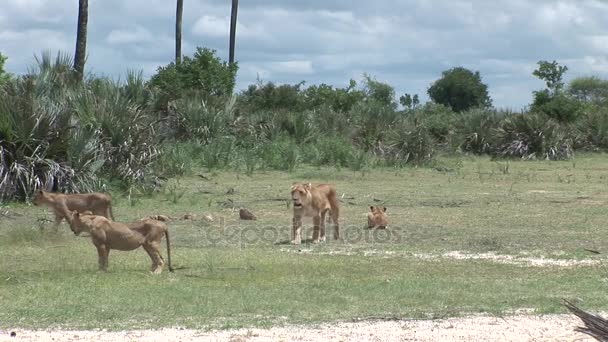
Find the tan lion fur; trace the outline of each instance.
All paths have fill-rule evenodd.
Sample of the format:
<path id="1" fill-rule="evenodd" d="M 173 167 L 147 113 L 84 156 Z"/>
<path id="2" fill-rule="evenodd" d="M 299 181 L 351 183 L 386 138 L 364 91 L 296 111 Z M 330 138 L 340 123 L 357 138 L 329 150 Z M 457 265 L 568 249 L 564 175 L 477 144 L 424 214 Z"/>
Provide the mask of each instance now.
<path id="1" fill-rule="evenodd" d="M 383 229 L 387 228 L 388 224 L 388 218 L 386 213 L 387 207 L 370 206 L 370 211 L 368 214 L 368 229 L 378 228 Z"/>
<path id="2" fill-rule="evenodd" d="M 109 194 L 101 193 L 92 193 L 72 194 L 54 193 L 43 191 L 39 191 L 36 195 L 33 200 L 34 205 L 39 206 L 46 206 L 52 209 L 55 216 L 54 228 L 57 229 L 62 220 L 65 218 L 67 219 L 65 211 L 61 208 L 65 204 L 70 211 L 77 211 L 82 213 L 88 211 L 93 214 L 103 216 L 109 219 L 114 219 L 112 211 L 112 199 Z"/>
<path id="3" fill-rule="evenodd" d="M 302 184 L 298 183 L 294 183 L 291 188 L 291 194 L 293 205 L 293 219 L 292 244 L 301 244 L 301 239 L 302 217 L 312 217 L 313 221 L 313 235 L 312 239 L 314 243 L 321 241 L 325 241 L 325 222 L 328 211 L 334 225 L 334 239 L 339 239 L 339 204 L 335 185 L 325 184 L 312 185 L 311 183 Z"/>
<path id="4" fill-rule="evenodd" d="M 107 271 L 108 265 L 108 257 L 111 249 L 125 251 L 135 250 L 141 246 L 148 254 L 152 261 L 151 273 L 160 274 L 165 263 L 160 253 L 160 246 L 164 234 L 166 239 L 168 266 L 170 272 L 172 272 L 170 242 L 168 229 L 165 223 L 155 220 L 147 219 L 126 224 L 112 221 L 102 216 L 82 214 L 74 211 L 68 217 L 71 229 L 77 237 L 81 232 L 87 232 L 91 235 L 92 241 L 98 251 L 99 269 L 103 271 Z"/>

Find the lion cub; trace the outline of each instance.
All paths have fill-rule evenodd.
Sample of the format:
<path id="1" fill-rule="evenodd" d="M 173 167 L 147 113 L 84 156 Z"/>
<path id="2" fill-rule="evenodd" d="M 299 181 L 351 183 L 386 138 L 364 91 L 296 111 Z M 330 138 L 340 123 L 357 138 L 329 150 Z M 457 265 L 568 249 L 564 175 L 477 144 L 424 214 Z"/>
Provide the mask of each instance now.
<path id="1" fill-rule="evenodd" d="M 385 207 L 370 206 L 370 211 L 368 214 L 368 229 L 378 228 L 381 229 L 385 229 L 388 225 L 388 218 L 386 212 L 387 208 Z"/>
<path id="2" fill-rule="evenodd" d="M 301 244 L 301 237 L 302 217 L 313 217 L 313 244 L 321 241 L 325 241 L 325 222 L 327 213 L 329 212 L 334 225 L 334 239 L 339 239 L 339 204 L 335 186 L 330 184 L 323 184 L 313 185 L 310 183 L 304 184 L 294 183 L 291 188 L 291 195 L 293 203 L 293 219 L 292 244 Z"/>
<path id="3" fill-rule="evenodd" d="M 55 218 L 54 228 L 57 229 L 62 220 L 65 218 L 67 219 L 65 211 L 61 206 L 66 205 L 68 210 L 73 211 L 84 212 L 88 211 L 93 214 L 103 216 L 109 219 L 114 219 L 112 211 L 111 197 L 109 194 L 99 193 L 68 194 L 47 192 L 41 190 L 36 195 L 33 200 L 34 205 L 39 206 L 47 206 L 54 210 Z"/>
<path id="4" fill-rule="evenodd" d="M 148 254 L 152 262 L 151 272 L 155 274 L 160 274 L 165 263 L 160 252 L 160 246 L 163 237 L 166 237 L 168 266 L 170 272 L 174 272 L 171 263 L 171 253 L 169 236 L 169 232 L 166 224 L 160 221 L 150 219 L 146 219 L 126 224 L 112 221 L 102 216 L 84 214 L 74 211 L 70 213 L 66 211 L 66 217 L 74 234 L 78 236 L 83 232 L 88 232 L 98 252 L 98 257 L 99 269 L 103 271 L 107 271 L 108 265 L 108 257 L 111 249 L 124 251 L 128 251 L 143 247 Z"/>

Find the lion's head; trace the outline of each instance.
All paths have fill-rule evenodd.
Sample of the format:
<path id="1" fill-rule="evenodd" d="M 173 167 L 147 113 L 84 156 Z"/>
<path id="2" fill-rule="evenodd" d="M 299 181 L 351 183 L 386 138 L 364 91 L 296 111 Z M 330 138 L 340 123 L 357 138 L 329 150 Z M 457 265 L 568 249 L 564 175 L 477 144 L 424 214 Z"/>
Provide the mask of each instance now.
<path id="1" fill-rule="evenodd" d="M 49 202 L 49 198 L 48 193 L 42 190 L 39 190 L 34 197 L 32 201 L 33 204 L 37 206 L 40 206 L 44 204 Z"/>
<path id="2" fill-rule="evenodd" d="M 311 190 L 312 186 L 311 183 L 303 184 L 298 183 L 294 183 L 291 188 L 291 195 L 293 203 L 294 209 L 298 209 L 306 207 L 310 207 L 312 199 Z"/>
<path id="3" fill-rule="evenodd" d="M 370 206 L 370 211 L 368 214 L 368 228 L 372 228 L 377 227 L 381 229 L 385 229 L 388 225 L 388 218 L 386 212 L 387 208 L 385 207 L 374 206 Z"/>
<path id="4" fill-rule="evenodd" d="M 69 217 L 68 221 L 70 222 L 70 228 L 75 235 L 78 236 L 84 231 L 86 231 L 88 227 L 85 219 L 92 217 L 92 212 L 88 211 L 81 213 L 77 211 L 71 211 Z"/>

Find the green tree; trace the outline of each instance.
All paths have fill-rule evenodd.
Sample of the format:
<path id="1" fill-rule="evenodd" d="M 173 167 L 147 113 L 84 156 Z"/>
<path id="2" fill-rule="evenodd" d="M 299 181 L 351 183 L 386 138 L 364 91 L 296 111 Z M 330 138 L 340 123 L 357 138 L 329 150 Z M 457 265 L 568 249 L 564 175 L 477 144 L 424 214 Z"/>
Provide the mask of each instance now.
<path id="1" fill-rule="evenodd" d="M 533 71 L 533 75 L 546 82 L 547 89 L 536 91 L 533 92 L 533 102 L 531 108 L 532 112 L 543 113 L 559 122 L 564 123 L 573 122 L 579 116 L 581 108 L 581 103 L 575 98 L 562 92 L 564 86 L 563 77 L 568 68 L 567 66 L 561 66 L 555 61 L 551 62 L 545 61 L 539 61 L 537 69 Z"/>
<path id="2" fill-rule="evenodd" d="M 362 90 L 356 89 L 357 85 L 356 81 L 351 79 L 347 88 L 334 88 L 328 84 L 313 85 L 304 90 L 303 93 L 307 109 L 313 109 L 325 106 L 329 107 L 335 111 L 344 113 L 350 111 L 356 103 L 360 102 L 365 96 Z"/>
<path id="3" fill-rule="evenodd" d="M 77 25 L 77 33 L 75 53 L 74 60 L 74 68 L 78 80 L 82 80 L 84 76 L 84 69 L 86 58 L 87 33 L 88 17 L 88 0 L 79 0 L 79 7 Z"/>
<path id="4" fill-rule="evenodd" d="M 570 82 L 567 89 L 567 93 L 579 101 L 591 103 L 599 105 L 604 105 L 608 104 L 608 81 L 594 76 L 588 77 L 580 77 L 575 79 Z"/>
<path id="5" fill-rule="evenodd" d="M 395 92 L 393 87 L 386 83 L 381 82 L 364 73 L 363 90 L 366 96 L 367 100 L 371 100 L 377 102 L 378 104 L 385 105 L 391 107 L 396 108 L 397 104 L 395 102 Z"/>
<path id="6" fill-rule="evenodd" d="M 0 53 L 0 85 L 4 83 L 10 79 L 10 74 L 7 73 L 4 69 L 4 65 L 7 59 L 8 58 Z"/>
<path id="7" fill-rule="evenodd" d="M 483 83 L 479 71 L 474 72 L 462 67 L 456 67 L 442 72 L 442 77 L 433 83 L 428 90 L 429 97 L 436 103 L 451 107 L 454 112 L 461 112 L 476 107 L 491 107 L 492 102 L 488 93 L 488 89 L 487 85 Z"/>
<path id="8" fill-rule="evenodd" d="M 537 63 L 539 67 L 533 71 L 533 75 L 542 80 L 546 82 L 547 88 L 551 91 L 553 95 L 557 95 L 562 89 L 564 85 L 563 76 L 568 69 L 568 66 L 561 66 L 555 61 L 550 62 L 542 60 Z"/>
<path id="9" fill-rule="evenodd" d="M 238 64 L 229 64 L 214 55 L 217 51 L 199 47 L 192 58 L 187 56 L 183 57 L 182 61 L 179 65 L 173 62 L 163 67 L 159 67 L 157 72 L 150 80 L 151 85 L 160 89 L 163 93 L 164 99 L 169 101 L 183 97 L 193 91 L 200 93 L 204 98 L 228 96 L 232 94 L 235 84 L 236 73 L 238 69 Z"/>
<path id="10" fill-rule="evenodd" d="M 410 95 L 412 94 L 405 93 L 405 94 L 401 96 L 399 100 L 401 105 L 406 108 L 409 109 L 414 109 L 418 107 L 419 103 L 419 99 L 418 94 Z"/>

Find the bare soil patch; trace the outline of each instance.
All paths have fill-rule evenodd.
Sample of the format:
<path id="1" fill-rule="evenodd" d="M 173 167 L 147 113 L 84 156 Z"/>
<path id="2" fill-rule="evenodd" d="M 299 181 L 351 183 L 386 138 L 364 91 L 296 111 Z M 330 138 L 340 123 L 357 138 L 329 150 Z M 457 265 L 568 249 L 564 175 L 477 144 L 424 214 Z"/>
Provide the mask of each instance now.
<path id="1" fill-rule="evenodd" d="M 16 336 L 10 337 L 11 331 L 1 331 L 0 341 L 69 341 L 73 342 L 82 341 L 116 342 L 139 341 L 165 341 L 169 342 L 186 341 L 228 341 L 232 342 L 281 341 L 442 341 L 594 341 L 588 336 L 574 331 L 575 327 L 583 323 L 573 315 L 514 315 L 503 317 L 485 316 L 431 320 L 391 321 L 370 321 L 354 323 L 345 323 L 325 324 L 317 326 L 293 326 L 264 329 L 247 329 L 211 331 L 183 329 L 141 330 L 112 332 L 100 331 L 65 331 L 61 330 L 39 331 L 15 330 Z"/>

